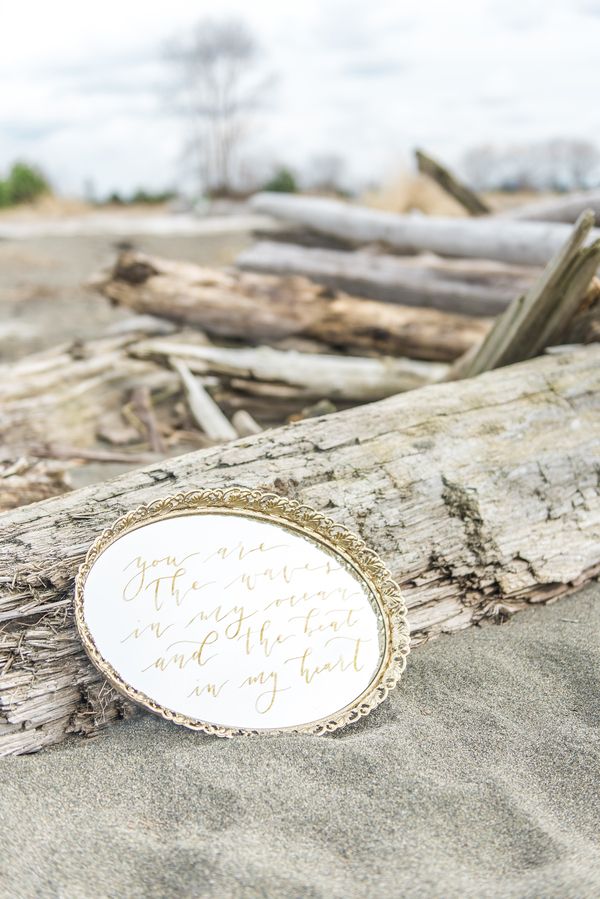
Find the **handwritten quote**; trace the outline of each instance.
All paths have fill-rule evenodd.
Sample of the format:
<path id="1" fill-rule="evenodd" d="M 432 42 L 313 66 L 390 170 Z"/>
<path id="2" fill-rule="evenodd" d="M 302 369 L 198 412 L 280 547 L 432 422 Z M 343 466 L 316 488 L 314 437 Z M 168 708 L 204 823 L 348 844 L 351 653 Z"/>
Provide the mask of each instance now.
<path id="1" fill-rule="evenodd" d="M 139 529 L 118 540 L 99 558 L 86 583 L 86 614 L 101 652 L 130 684 L 168 707 L 197 719 L 232 727 L 277 728 L 309 723 L 348 705 L 369 685 L 379 666 L 381 654 L 381 623 L 366 584 L 343 560 L 322 546 L 278 525 L 243 517 L 217 514 L 167 519 Z"/>

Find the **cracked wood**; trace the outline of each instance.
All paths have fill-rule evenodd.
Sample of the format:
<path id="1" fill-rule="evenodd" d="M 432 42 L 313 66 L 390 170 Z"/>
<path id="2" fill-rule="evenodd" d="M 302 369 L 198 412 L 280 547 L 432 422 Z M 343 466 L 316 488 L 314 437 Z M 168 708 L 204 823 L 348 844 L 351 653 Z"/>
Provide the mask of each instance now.
<path id="1" fill-rule="evenodd" d="M 241 339 L 248 342 L 273 344 L 291 337 L 308 338 L 324 346 L 438 361 L 453 360 L 482 339 L 489 329 L 490 321 L 449 312 L 383 303 L 336 293 L 303 277 L 295 276 L 282 277 L 248 272 L 227 272 L 135 252 L 125 252 L 120 255 L 112 269 L 95 277 L 93 283 L 109 300 L 144 314 L 148 313 L 199 328 L 213 337 Z"/>

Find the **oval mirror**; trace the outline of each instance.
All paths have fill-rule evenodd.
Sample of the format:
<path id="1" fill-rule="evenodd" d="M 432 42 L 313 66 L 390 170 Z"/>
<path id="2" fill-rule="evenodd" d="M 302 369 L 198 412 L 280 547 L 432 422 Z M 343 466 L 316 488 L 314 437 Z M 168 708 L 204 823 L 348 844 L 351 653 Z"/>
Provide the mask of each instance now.
<path id="1" fill-rule="evenodd" d="M 179 724 L 221 735 L 286 731 L 323 733 L 358 719 L 382 701 L 403 672 L 409 643 L 405 612 L 399 590 L 379 558 L 360 539 L 316 511 L 271 494 L 237 488 L 226 491 L 208 490 L 167 498 L 124 515 L 94 543 L 78 573 L 74 614 L 87 654 L 109 681 L 129 698 Z"/>

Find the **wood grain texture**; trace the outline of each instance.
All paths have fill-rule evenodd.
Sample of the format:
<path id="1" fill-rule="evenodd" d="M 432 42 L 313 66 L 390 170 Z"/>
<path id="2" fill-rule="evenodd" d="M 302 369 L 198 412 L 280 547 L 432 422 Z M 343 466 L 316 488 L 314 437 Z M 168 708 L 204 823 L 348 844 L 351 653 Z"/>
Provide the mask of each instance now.
<path id="1" fill-rule="evenodd" d="M 137 357 L 172 357 L 172 361 L 182 358 L 192 371 L 201 374 L 211 373 L 234 380 L 246 379 L 248 384 L 277 385 L 294 390 L 307 400 L 322 399 L 354 403 L 374 401 L 443 380 L 449 375 L 449 365 L 409 359 L 352 356 L 277 350 L 270 347 L 227 347 L 198 345 L 184 338 L 156 339 L 134 344 L 129 351 Z"/>
<path id="2" fill-rule="evenodd" d="M 453 360 L 482 339 L 489 327 L 489 321 L 430 309 L 419 309 L 361 299 L 343 294 L 334 294 L 329 290 L 302 277 L 282 277 L 246 272 L 227 272 L 128 251 L 119 257 L 114 267 L 96 278 L 94 284 L 112 301 L 141 313 L 155 315 L 199 328 L 213 337 L 242 339 L 247 342 L 272 343 L 292 337 L 308 338 L 325 346 L 439 361 Z"/>
<path id="3" fill-rule="evenodd" d="M 68 463 L 56 460 L 32 459 L 23 454 L 11 459 L 10 454 L 0 462 L 0 513 L 30 503 L 38 502 L 44 499 L 64 493 L 70 489 L 68 470 Z"/>
<path id="4" fill-rule="evenodd" d="M 566 593 L 600 571 L 600 346 L 590 346 L 558 357 L 544 357 L 458 383 L 436 385 L 366 406 L 270 431 L 226 445 L 164 461 L 107 482 L 4 514 L 0 518 L 0 753 L 33 751 L 73 733 L 86 734 L 133 709 L 110 689 L 89 662 L 77 638 L 72 619 L 73 578 L 90 544 L 116 517 L 142 503 L 198 487 L 257 486 L 306 502 L 359 533 L 384 559 L 404 591 L 413 638 L 418 641 L 469 626 L 486 617 L 501 617 L 526 605 Z"/>

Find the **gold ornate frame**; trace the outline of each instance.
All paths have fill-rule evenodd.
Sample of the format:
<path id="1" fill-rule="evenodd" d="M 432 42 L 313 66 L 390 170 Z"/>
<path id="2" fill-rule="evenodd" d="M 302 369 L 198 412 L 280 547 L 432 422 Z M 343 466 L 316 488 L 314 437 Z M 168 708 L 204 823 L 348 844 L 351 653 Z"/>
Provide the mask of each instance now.
<path id="1" fill-rule="evenodd" d="M 368 714 L 383 701 L 398 682 L 405 668 L 410 642 L 406 611 L 399 587 L 378 555 L 366 545 L 362 539 L 321 513 L 295 501 L 256 489 L 236 487 L 227 489 L 206 489 L 173 495 L 142 506 L 120 517 L 96 539 L 90 548 L 76 576 L 74 608 L 76 624 L 85 649 L 92 662 L 114 687 L 136 703 L 174 723 L 210 734 L 224 737 L 291 732 L 296 733 L 325 734 L 356 721 Z M 384 648 L 378 670 L 368 686 L 351 704 L 338 711 L 329 719 L 322 719 L 298 726 L 275 729 L 235 729 L 193 719 L 162 706 L 123 680 L 99 652 L 85 621 L 83 597 L 86 580 L 93 565 L 106 548 L 126 533 L 165 518 L 204 513 L 229 514 L 265 520 L 302 535 L 342 559 L 367 586 L 381 616 L 385 630 Z"/>

